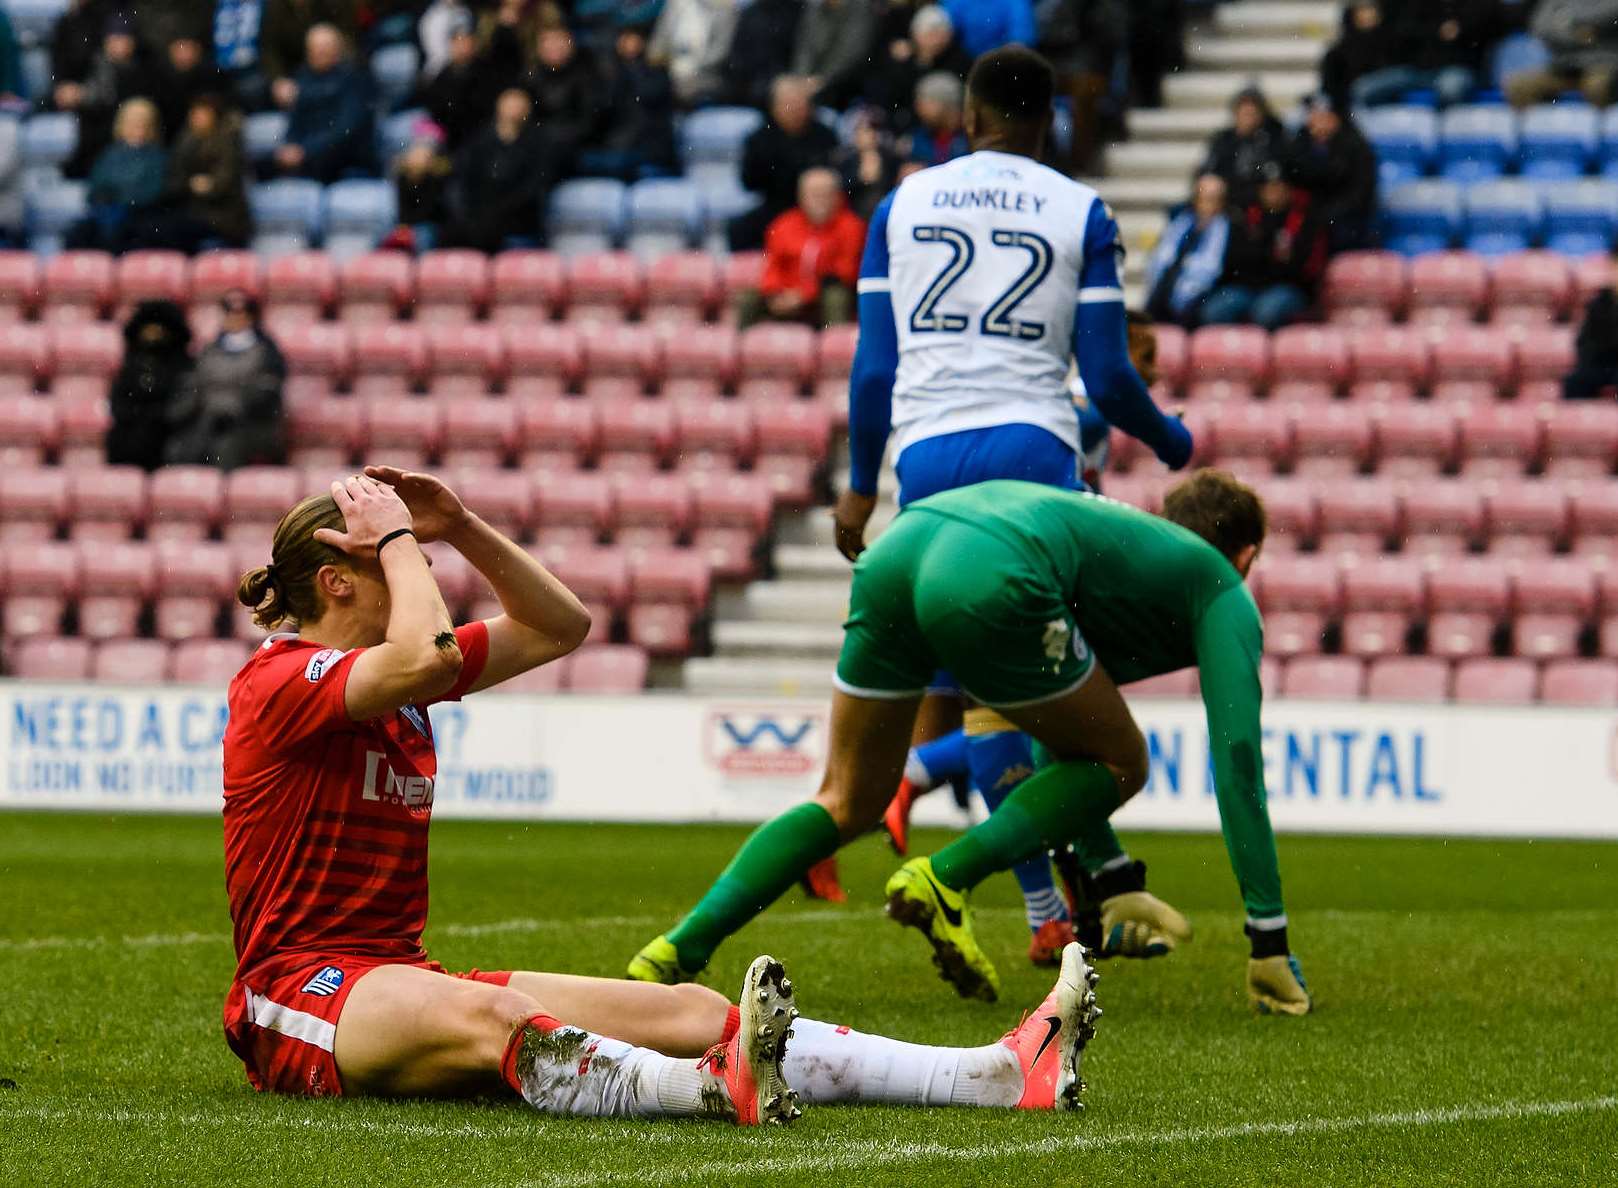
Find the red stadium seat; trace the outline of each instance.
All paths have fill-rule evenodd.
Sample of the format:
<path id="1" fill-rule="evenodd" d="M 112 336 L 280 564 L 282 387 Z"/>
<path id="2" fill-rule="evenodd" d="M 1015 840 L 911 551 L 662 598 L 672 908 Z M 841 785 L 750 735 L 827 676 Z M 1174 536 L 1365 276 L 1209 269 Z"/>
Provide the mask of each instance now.
<path id="1" fill-rule="evenodd" d="M 1501 483 L 1485 495 L 1486 501 L 1490 552 L 1514 556 L 1539 557 L 1551 552 L 1566 538 L 1569 518 L 1567 493 L 1551 483 L 1531 479 Z"/>
<path id="2" fill-rule="evenodd" d="M 755 546 L 769 530 L 774 508 L 774 492 L 766 474 L 733 474 L 700 475 L 692 482 L 693 504 L 693 548 L 705 557 L 717 576 L 723 579 L 737 580 L 753 576 Z"/>
<path id="3" fill-rule="evenodd" d="M 672 410 L 660 401 L 611 401 L 600 407 L 600 439 L 604 467 L 609 465 L 606 456 L 610 455 L 616 460 L 613 469 L 654 470 L 671 455 L 674 442 L 674 421 Z"/>
<path id="4" fill-rule="evenodd" d="M 1574 288 L 1573 305 L 1574 309 L 1582 309 L 1589 299 L 1602 289 L 1614 285 L 1614 271 L 1612 259 L 1608 253 L 1603 252 L 1572 259 L 1570 263 Z"/>
<path id="5" fill-rule="evenodd" d="M 829 380 L 845 380 L 850 375 L 858 338 L 858 327 L 856 323 L 828 326 L 819 335 L 817 373 L 822 382 Z"/>
<path id="6" fill-rule="evenodd" d="M 117 466 L 67 470 L 70 534 L 77 540 L 119 541 L 129 539 L 145 522 L 147 515 L 147 474 L 140 469 L 132 466 Z"/>
<path id="7" fill-rule="evenodd" d="M 1466 480 L 1473 481 L 1482 478 L 1515 478 L 1536 467 L 1542 453 L 1544 429 L 1543 422 L 1536 407 L 1508 404 L 1474 406 L 1459 410 L 1458 421 L 1461 467 Z"/>
<path id="8" fill-rule="evenodd" d="M 1433 477 L 1449 466 L 1456 454 L 1458 435 L 1454 410 L 1447 408 L 1427 405 L 1391 404 L 1372 409 L 1370 414 L 1375 423 L 1378 452 L 1377 472 L 1384 477 Z"/>
<path id="9" fill-rule="evenodd" d="M 1401 499 L 1405 524 L 1405 551 L 1446 555 L 1465 553 L 1483 539 L 1484 504 L 1481 494 L 1470 484 L 1441 480 L 1430 481 L 1412 480 L 1404 485 Z"/>
<path id="10" fill-rule="evenodd" d="M 1359 659 L 1347 656 L 1300 656 L 1288 661 L 1282 675 L 1280 693 L 1282 697 L 1357 699 L 1362 695 L 1365 677 L 1363 664 Z"/>
<path id="11" fill-rule="evenodd" d="M 596 408 L 586 401 L 557 396 L 523 400 L 518 407 L 517 446 L 521 466 L 531 469 L 562 457 L 572 465 L 594 457 L 599 443 L 599 422 Z"/>
<path id="12" fill-rule="evenodd" d="M 1442 702 L 1448 699 L 1451 682 L 1450 665 L 1444 660 L 1428 656 L 1386 656 L 1369 663 L 1366 684 L 1366 697 L 1371 700 L 1428 703 Z"/>
<path id="13" fill-rule="evenodd" d="M 1186 377 L 1189 349 L 1187 332 L 1179 326 L 1160 322 L 1152 327 L 1156 342 L 1158 377 L 1160 382 L 1176 393 L 1182 389 Z"/>
<path id="14" fill-rule="evenodd" d="M 340 265 L 339 280 L 342 320 L 354 324 L 394 320 L 409 306 L 413 298 L 414 278 L 411 258 L 402 252 L 377 251 L 350 258 Z"/>
<path id="15" fill-rule="evenodd" d="M 535 499 L 533 485 L 528 475 L 518 471 L 496 470 L 485 467 L 460 468 L 454 475 L 453 485 L 465 505 L 500 531 L 518 541 L 527 538 L 533 519 Z"/>
<path id="16" fill-rule="evenodd" d="M 92 645 L 88 640 L 67 638 L 31 638 L 22 640 L 9 649 L 7 665 L 11 675 L 25 679 L 57 681 L 82 681 L 89 678 L 92 661 Z"/>
<path id="17" fill-rule="evenodd" d="M 1190 378 L 1195 382 L 1223 380 L 1246 385 L 1255 390 L 1263 388 L 1268 380 L 1270 368 L 1270 335 L 1256 326 L 1209 326 L 1197 330 L 1190 336 L 1189 353 Z"/>
<path id="18" fill-rule="evenodd" d="M 110 311 L 115 291 L 113 258 L 100 251 L 66 251 L 45 260 L 42 279 L 43 297 L 40 313 L 44 321 L 54 323 L 94 321 L 104 316 Z"/>
<path id="19" fill-rule="evenodd" d="M 222 472 L 206 466 L 169 466 L 154 473 L 150 479 L 148 535 L 151 539 L 167 541 L 201 541 L 218 522 L 225 506 L 225 478 Z"/>
<path id="20" fill-rule="evenodd" d="M 665 394 L 717 395 L 720 391 L 734 389 L 739 361 L 739 338 L 734 328 L 719 326 L 686 326 L 664 337 Z"/>
<path id="21" fill-rule="evenodd" d="M 361 324 L 353 327 L 353 341 L 357 364 L 352 387 L 357 395 L 397 397 L 413 388 L 424 373 L 427 359 L 424 338 L 417 328 L 401 323 L 380 322 L 373 324 Z"/>
<path id="22" fill-rule="evenodd" d="M 620 545 L 669 547 L 686 534 L 691 514 L 691 495 L 683 475 L 653 474 L 620 474 L 615 484 L 615 499 L 617 510 L 616 540 Z"/>
<path id="23" fill-rule="evenodd" d="M 1618 482 L 1602 479 L 1593 480 L 1577 489 L 1570 499 L 1572 549 L 1577 554 L 1594 557 L 1618 558 Z"/>
<path id="24" fill-rule="evenodd" d="M 155 684 L 163 682 L 168 674 L 170 654 L 168 645 L 162 641 L 150 639 L 117 639 L 100 643 L 93 654 L 90 679 L 100 682 L 128 684 Z"/>
<path id="25" fill-rule="evenodd" d="M 1290 466 L 1294 450 L 1294 425 L 1289 410 L 1254 403 L 1222 408 L 1213 422 L 1217 432 L 1214 453 L 1220 465 L 1240 471 L 1249 470 L 1257 473 Z"/>
<path id="26" fill-rule="evenodd" d="M 46 398 L 26 395 L 14 396 L 0 396 L 0 468 L 41 466 L 58 439 L 59 425 L 55 403 Z"/>
<path id="27" fill-rule="evenodd" d="M 10 468 L 0 469 L 0 541 L 14 546 L 25 542 L 53 539 L 67 518 L 69 506 L 67 475 L 59 468 Z"/>
<path id="28" fill-rule="evenodd" d="M 369 432 L 368 461 L 411 469 L 419 468 L 436 455 L 444 433 L 444 410 L 441 404 L 431 400 L 383 396 L 365 402 Z"/>
<path id="29" fill-rule="evenodd" d="M 1591 706 L 1612 707 L 1618 704 L 1618 665 L 1608 660 L 1560 660 L 1546 665 L 1541 678 L 1540 700 L 1547 704 L 1566 706 Z"/>
<path id="30" fill-rule="evenodd" d="M 215 250 L 200 254 L 193 259 L 191 270 L 191 299 L 194 304 L 217 301 L 232 290 L 241 290 L 256 298 L 262 295 L 264 283 L 263 270 L 258 256 L 251 251 Z"/>
<path id="31" fill-rule="evenodd" d="M 1488 655 L 1497 625 L 1509 607 L 1510 583 L 1507 571 L 1496 561 L 1471 558 L 1447 559 L 1429 572 L 1427 581 L 1429 604 L 1432 612 L 1427 626 L 1428 652 L 1448 659 Z"/>
<path id="32" fill-rule="evenodd" d="M 679 604 L 697 612 L 707 607 L 710 595 L 712 576 L 706 561 L 693 550 L 676 548 L 643 550 L 632 556 L 630 564 L 630 590 L 632 600 L 637 603 Z"/>
<path id="33" fill-rule="evenodd" d="M 1458 662 L 1455 673 L 1454 697 L 1457 702 L 1480 704 L 1523 704 L 1534 700 L 1538 683 L 1538 672 L 1533 662 L 1521 659 L 1477 658 Z"/>
<path id="34" fill-rule="evenodd" d="M 1329 261 L 1325 278 L 1325 305 L 1332 322 L 1385 322 L 1401 316 L 1408 298 L 1409 283 L 1406 259 L 1395 252 L 1367 251 L 1342 253 Z"/>
<path id="35" fill-rule="evenodd" d="M 347 326 L 311 323 L 278 336 L 277 343 L 286 358 L 289 371 L 295 375 L 319 376 L 334 384 L 346 381 L 353 369 L 353 341 Z"/>
<path id="36" fill-rule="evenodd" d="M 764 263 L 763 252 L 731 252 L 724 262 L 723 270 L 724 303 L 731 307 L 740 293 L 752 289 L 758 289 L 762 282 Z"/>
<path id="37" fill-rule="evenodd" d="M 41 295 L 42 277 L 39 258 L 35 253 L 27 251 L 0 251 L 0 323 L 17 322 L 31 316 L 38 307 Z"/>
<path id="38" fill-rule="evenodd" d="M 720 301 L 722 280 L 719 265 L 712 255 L 702 252 L 676 252 L 663 255 L 651 263 L 647 271 L 645 295 L 647 320 L 655 323 L 680 325 L 707 321 L 716 311 Z"/>
<path id="39" fill-rule="evenodd" d="M 10 638 L 57 634 L 67 605 L 79 591 L 81 573 L 79 552 L 73 546 L 58 542 L 40 542 L 28 548 L 8 551 L 4 616 L 4 634 Z"/>
<path id="40" fill-rule="evenodd" d="M 1402 327 L 1356 328 L 1348 337 L 1353 382 L 1357 385 L 1382 380 L 1406 384 L 1418 389 L 1426 387 L 1431 375 L 1431 349 L 1426 338 L 1417 331 Z"/>
<path id="41" fill-rule="evenodd" d="M 84 376 L 96 382 L 97 388 L 117 371 L 123 360 L 124 344 L 121 332 L 113 326 L 93 324 L 71 324 L 53 327 L 51 331 L 51 355 L 54 362 L 53 370 L 58 382 L 53 391 L 60 391 L 60 379 L 69 376 Z"/>
<path id="42" fill-rule="evenodd" d="M 332 258 L 323 252 L 309 251 L 289 254 L 270 260 L 264 274 L 264 301 L 267 310 L 294 310 L 307 319 L 317 319 L 335 303 L 338 289 L 338 272 Z"/>
<path id="43" fill-rule="evenodd" d="M 696 398 L 669 402 L 674 415 L 679 467 L 684 470 L 703 469 L 734 470 L 739 463 L 751 460 L 755 452 L 756 432 L 752 407 L 738 402 Z"/>
<path id="44" fill-rule="evenodd" d="M 618 549 L 570 546 L 560 551 L 548 548 L 544 558 L 545 564 L 589 609 L 593 619 L 592 636 L 603 639 L 610 634 L 613 621 L 627 608 L 630 588 L 629 568 L 626 553 Z"/>
<path id="45" fill-rule="evenodd" d="M 288 435 L 292 460 L 302 466 L 320 466 L 330 471 L 345 469 L 367 436 L 363 406 L 354 398 L 326 396 L 287 402 Z"/>
<path id="46" fill-rule="evenodd" d="M 1375 479 L 1349 478 L 1321 481 L 1316 484 L 1320 510 L 1320 550 L 1327 554 L 1375 554 L 1384 551 L 1398 536 L 1401 528 L 1400 505 L 1396 492 L 1389 484 Z"/>
<path id="47" fill-rule="evenodd" d="M 1434 655 L 1457 659 L 1489 655 L 1497 626 L 1489 616 L 1468 612 L 1444 612 L 1432 614 L 1427 625 L 1427 649 Z"/>
<path id="48" fill-rule="evenodd" d="M 1409 267 L 1410 291 L 1409 318 L 1414 323 L 1450 323 L 1472 321 L 1482 312 L 1489 293 L 1489 270 L 1482 257 L 1464 251 L 1445 251 L 1421 255 L 1412 260 Z"/>
<path id="49" fill-rule="evenodd" d="M 1267 556 L 1279 551 L 1294 552 L 1312 545 L 1317 535 L 1319 520 L 1317 497 L 1313 486 L 1303 479 L 1271 478 L 1260 486 L 1267 513 L 1268 529 L 1264 550 Z M 1108 476 L 1109 490 L 1113 480 Z"/>
<path id="50" fill-rule="evenodd" d="M 251 657 L 252 646 L 240 640 L 206 639 L 192 639 L 178 642 L 173 646 L 170 659 L 170 679 L 181 684 L 197 684 L 217 687 L 228 684 Z"/>
<path id="51" fill-rule="evenodd" d="M 1131 682 L 1125 686 L 1129 699 L 1182 698 L 1195 697 L 1199 692 L 1198 670 L 1192 667 Z"/>
<path id="52" fill-rule="evenodd" d="M 506 374 L 506 341 L 497 327 L 475 324 L 431 324 L 426 327 L 424 335 L 433 395 L 478 395 L 502 383 Z"/>
<path id="53" fill-rule="evenodd" d="M 525 398 L 557 396 L 577 387 L 583 373 L 584 361 L 583 348 L 577 328 L 568 325 L 522 324 L 513 323 L 503 327 L 508 369 L 507 391 L 510 396 Z"/>
<path id="54" fill-rule="evenodd" d="M 457 324 L 471 321 L 488 302 L 491 289 L 491 266 L 488 257 L 476 250 L 441 250 L 426 251 L 417 259 L 415 320 L 425 324 Z"/>
<path id="55" fill-rule="evenodd" d="M 1421 562 L 1412 558 L 1382 558 L 1359 561 L 1343 570 L 1343 594 L 1342 649 L 1346 654 L 1369 657 L 1403 652 L 1409 631 L 1425 609 L 1425 575 Z"/>
<path id="56" fill-rule="evenodd" d="M 777 506 L 802 508 L 810 505 L 814 498 L 814 481 L 817 467 L 813 460 L 805 456 L 788 454 L 761 454 L 754 462 L 754 472 L 766 478 L 771 486 Z"/>
<path id="57" fill-rule="evenodd" d="M 1516 320 L 1525 311 L 1532 311 L 1547 321 L 1560 317 L 1567 310 L 1572 294 L 1572 274 L 1565 257 L 1550 251 L 1526 251 L 1507 255 L 1495 260 L 1492 273 L 1494 316 L 1496 320 Z"/>
<path id="58" fill-rule="evenodd" d="M 222 607 L 233 596 L 240 574 L 236 573 L 232 550 L 226 545 L 212 542 L 171 540 L 158 543 L 157 550 L 155 624 L 157 637 L 172 640 L 212 636 Z"/>
<path id="59" fill-rule="evenodd" d="M 1347 341 L 1339 329 L 1332 326 L 1299 325 L 1282 328 L 1275 333 L 1271 341 L 1271 363 L 1276 382 L 1312 382 L 1327 385 L 1332 392 L 1344 387 L 1351 373 Z"/>
<path id="60" fill-rule="evenodd" d="M 1516 362 L 1511 339 L 1497 329 L 1475 326 L 1457 326 L 1449 329 L 1434 342 L 1432 381 L 1436 396 L 1439 387 L 1459 380 L 1489 385 L 1489 398 L 1497 398 L 1501 392 L 1512 390 L 1516 379 Z"/>
<path id="61" fill-rule="evenodd" d="M 534 506 L 534 522 L 542 543 L 569 542 L 577 543 L 594 542 L 610 530 L 614 516 L 614 487 L 608 476 L 596 473 L 558 473 L 536 477 L 533 482 Z"/>
<path id="62" fill-rule="evenodd" d="M 517 410 L 512 402 L 473 396 L 457 398 L 444 402 L 445 431 L 439 454 L 443 465 L 450 468 L 492 470 L 501 467 L 513 455 L 517 439 Z"/>
<path id="63" fill-rule="evenodd" d="M 644 299 L 645 279 L 640 262 L 629 252 L 600 252 L 576 256 L 569 262 L 568 279 L 570 299 L 569 320 L 574 322 L 597 321 L 623 321 L 640 308 Z"/>
<path id="64" fill-rule="evenodd" d="M 1597 602 L 1597 586 L 1595 573 L 1586 559 L 1551 556 L 1524 567 L 1514 576 L 1513 597 L 1516 615 L 1513 625 L 1513 653 L 1536 659 L 1558 659 L 1577 655 L 1584 626 L 1594 618 Z"/>
<path id="65" fill-rule="evenodd" d="M 604 379 L 621 379 L 630 381 L 629 392 L 634 395 L 658 386 L 662 377 L 662 337 L 654 327 L 643 325 L 598 324 L 581 327 L 580 340 L 583 351 L 586 392 L 592 392 L 597 381 Z"/>
<path id="66" fill-rule="evenodd" d="M 183 253 L 171 251 L 134 251 L 119 257 L 116 267 L 115 281 L 119 310 L 125 317 L 137 302 L 150 300 L 168 300 L 184 306 L 191 300 L 190 262 Z"/>
<path id="67" fill-rule="evenodd" d="M 1610 475 L 1618 458 L 1618 406 L 1610 401 L 1579 401 L 1560 403 L 1547 407 L 1544 414 L 1546 466 L 1547 474 L 1559 477 L 1593 477 Z"/>
<path id="68" fill-rule="evenodd" d="M 793 455 L 809 458 L 817 464 L 824 460 L 830 445 L 831 421 L 825 409 L 816 403 L 784 402 L 760 412 L 758 416 L 758 448 L 761 455 Z"/>
<path id="69" fill-rule="evenodd" d="M 1334 559 L 1314 556 L 1278 556 L 1266 560 L 1262 566 L 1258 594 L 1265 612 L 1266 649 L 1278 657 L 1319 652 L 1327 623 L 1334 618 L 1340 605 L 1340 579 L 1338 565 Z"/>
<path id="70" fill-rule="evenodd" d="M 1323 407 L 1298 406 L 1291 409 L 1289 414 L 1295 426 L 1296 448 L 1295 469 L 1300 476 L 1311 478 L 1338 478 L 1357 474 L 1367 466 L 1373 457 L 1375 441 L 1375 421 L 1361 405 L 1330 405 Z"/>
<path id="71" fill-rule="evenodd" d="M 79 633 L 89 638 L 109 639 L 136 635 L 141 608 L 154 592 L 156 577 L 156 554 L 154 548 L 142 542 L 94 541 L 80 548 L 80 596 L 78 604 Z"/>
<path id="72" fill-rule="evenodd" d="M 317 492 L 305 488 L 302 474 L 293 468 L 273 466 L 249 466 L 230 472 L 225 481 L 225 510 L 222 534 L 230 541 L 250 541 L 267 551 L 277 524 L 290 508 L 306 496 Z"/>
<path id="73" fill-rule="evenodd" d="M 573 656 L 568 675 L 568 687 L 571 692 L 586 694 L 618 694 L 637 693 L 645 687 L 649 666 L 647 654 L 639 648 L 627 645 L 598 644 L 586 646 Z"/>
<path id="74" fill-rule="evenodd" d="M 794 391 L 804 389 L 812 380 L 815 368 L 816 336 L 807 326 L 767 323 L 754 326 L 741 334 L 739 344 L 740 389 L 745 396 L 763 394 L 770 386 L 754 387 L 754 381 L 779 381 Z"/>
<path id="75" fill-rule="evenodd" d="M 490 313 L 493 321 L 531 328 L 535 323 L 549 321 L 554 313 L 566 305 L 568 288 L 566 267 L 560 256 L 548 251 L 532 250 L 518 250 L 498 253 L 494 258 L 491 270 Z"/>
<path id="76" fill-rule="evenodd" d="M 52 342 L 44 327 L 22 323 L 0 323 L 0 395 L 30 395 L 41 378 L 49 376 L 54 371 L 51 352 Z"/>
<path id="77" fill-rule="evenodd" d="M 105 460 L 104 440 L 111 426 L 110 405 L 105 395 L 96 395 L 85 392 L 77 394 L 64 393 L 52 397 L 58 414 L 58 464 L 71 470 L 100 468 Z"/>

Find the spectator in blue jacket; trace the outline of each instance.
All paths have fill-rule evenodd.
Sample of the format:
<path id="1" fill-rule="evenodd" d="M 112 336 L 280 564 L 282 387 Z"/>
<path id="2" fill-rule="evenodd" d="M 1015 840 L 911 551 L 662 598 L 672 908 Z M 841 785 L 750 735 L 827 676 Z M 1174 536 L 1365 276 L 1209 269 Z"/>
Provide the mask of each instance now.
<path id="1" fill-rule="evenodd" d="M 1192 202 L 1172 217 L 1147 263 L 1147 313 L 1156 320 L 1193 328 L 1201 322 L 1203 305 L 1225 275 L 1232 233 L 1225 181 L 1214 174 L 1203 174 L 1195 180 Z"/>
<path id="2" fill-rule="evenodd" d="M 371 92 L 367 75 L 348 60 L 343 36 L 334 25 L 320 24 L 308 31 L 304 64 L 293 79 L 286 142 L 276 150 L 273 160 L 277 171 L 283 175 L 309 177 L 327 184 L 337 180 L 347 171 L 370 172 L 374 169 L 374 122 Z"/>
<path id="3" fill-rule="evenodd" d="M 968 154 L 971 150 L 963 129 L 964 86 L 959 78 L 947 71 L 937 71 L 923 77 L 917 84 L 913 102 L 914 120 L 913 130 L 908 137 L 909 145 L 908 160 L 925 168 L 941 164 Z"/>
<path id="4" fill-rule="evenodd" d="M 1037 39 L 1035 16 L 1031 0 L 941 0 L 952 21 L 956 38 L 968 55 L 974 59 L 984 53 L 1009 43 L 1018 43 L 1032 47 Z"/>
<path id="5" fill-rule="evenodd" d="M 114 124 L 114 140 L 97 158 L 89 174 L 89 215 L 69 230 L 68 243 L 70 247 L 118 252 L 127 247 L 134 222 L 154 212 L 164 195 L 167 172 L 167 156 L 161 144 L 157 107 L 147 99 L 137 98 L 125 101 L 118 110 Z"/>

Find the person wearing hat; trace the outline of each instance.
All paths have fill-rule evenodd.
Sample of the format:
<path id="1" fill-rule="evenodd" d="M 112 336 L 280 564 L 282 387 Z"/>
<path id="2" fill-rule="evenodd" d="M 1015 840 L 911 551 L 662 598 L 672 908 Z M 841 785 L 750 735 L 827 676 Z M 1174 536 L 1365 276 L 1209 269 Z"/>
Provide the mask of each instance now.
<path id="1" fill-rule="evenodd" d="M 924 167 L 938 165 L 968 154 L 971 150 L 963 128 L 964 86 L 958 78 L 946 71 L 938 71 L 926 76 L 917 84 L 914 103 L 915 127 L 910 137 L 909 161 Z"/>
<path id="2" fill-rule="evenodd" d="M 1233 216 L 1231 241 L 1227 257 L 1227 278 L 1204 302 L 1201 311 L 1203 324 L 1253 323 L 1271 331 L 1299 319 L 1314 303 L 1326 265 L 1329 245 L 1325 229 L 1314 213 L 1310 196 L 1292 186 L 1280 161 L 1264 161 L 1258 168 L 1259 183 L 1254 200 Z"/>
<path id="3" fill-rule="evenodd" d="M 1306 121 L 1292 139 L 1284 163 L 1296 184 L 1312 196 L 1316 213 L 1327 227 L 1332 252 L 1350 250 L 1368 245 L 1376 201 L 1378 166 L 1374 150 L 1355 124 L 1340 113 L 1332 99 L 1322 92 L 1305 100 Z"/>
<path id="4" fill-rule="evenodd" d="M 894 39 L 879 52 L 863 86 L 865 102 L 883 111 L 891 130 L 897 134 L 907 131 L 913 118 L 912 105 L 917 85 L 924 76 L 944 70 L 963 80 L 973 63 L 955 39 L 953 23 L 947 11 L 939 4 L 928 4 L 916 9 L 908 24 L 907 36 Z"/>
<path id="5" fill-rule="evenodd" d="M 1232 203 L 1243 207 L 1255 199 L 1260 179 L 1259 170 L 1262 165 L 1279 157 L 1285 150 L 1285 131 L 1260 88 L 1251 85 L 1236 93 L 1231 102 L 1232 125 L 1213 134 L 1209 139 L 1205 158 L 1198 172 L 1215 174 L 1226 180 Z"/>
<path id="6" fill-rule="evenodd" d="M 287 368 L 277 344 L 260 328 L 258 300 L 242 290 L 229 290 L 220 300 L 220 334 L 200 352 L 187 382 L 181 386 L 170 409 L 173 428 L 164 454 L 169 464 L 207 465 L 229 470 L 248 465 L 281 465 L 287 461 L 282 394 Z"/>

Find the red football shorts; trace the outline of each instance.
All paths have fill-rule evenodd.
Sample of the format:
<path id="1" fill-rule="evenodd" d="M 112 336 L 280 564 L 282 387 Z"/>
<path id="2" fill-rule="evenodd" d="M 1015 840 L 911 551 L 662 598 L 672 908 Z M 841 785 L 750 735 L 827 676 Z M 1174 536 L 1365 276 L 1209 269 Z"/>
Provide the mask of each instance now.
<path id="1" fill-rule="evenodd" d="M 336 1028 L 347 997 L 355 984 L 371 969 L 398 962 L 351 956 L 312 957 L 295 971 L 266 979 L 263 985 L 234 981 L 224 1007 L 224 1026 L 227 1043 L 245 1064 L 247 1077 L 256 1090 L 311 1096 L 339 1096 L 343 1092 L 333 1053 Z M 507 986 L 511 971 L 451 973 L 434 961 L 405 963 L 449 976 Z"/>

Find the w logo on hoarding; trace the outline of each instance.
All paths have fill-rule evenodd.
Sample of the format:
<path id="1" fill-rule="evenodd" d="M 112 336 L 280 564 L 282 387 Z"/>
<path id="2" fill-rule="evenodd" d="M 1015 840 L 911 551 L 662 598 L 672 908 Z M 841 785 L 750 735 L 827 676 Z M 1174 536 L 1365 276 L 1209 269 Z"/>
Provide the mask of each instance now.
<path id="1" fill-rule="evenodd" d="M 823 760 L 825 744 L 825 721 L 822 713 L 797 709 L 756 707 L 745 709 L 715 709 L 707 715 L 705 747 L 709 761 L 725 775 L 734 778 L 767 778 L 798 777 L 817 772 Z"/>

